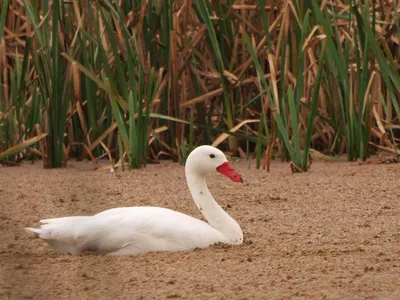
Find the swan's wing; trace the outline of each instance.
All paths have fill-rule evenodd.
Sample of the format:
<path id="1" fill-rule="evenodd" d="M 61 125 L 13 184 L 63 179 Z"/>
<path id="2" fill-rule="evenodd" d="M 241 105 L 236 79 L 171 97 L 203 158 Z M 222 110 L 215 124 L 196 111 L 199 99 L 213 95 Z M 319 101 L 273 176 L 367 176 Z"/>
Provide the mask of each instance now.
<path id="1" fill-rule="evenodd" d="M 110 210 L 99 214 L 79 228 L 79 232 L 77 232 L 77 239 L 82 247 L 91 249 L 106 253 L 111 253 L 116 255 L 127 254 L 133 254 L 152 251 L 178 251 L 206 247 L 217 242 L 222 242 L 224 238 L 219 232 L 208 224 L 200 220 L 184 214 L 168 209 L 156 207 L 132 207 L 130 208 L 119 208 Z"/>
<path id="2" fill-rule="evenodd" d="M 209 225 L 209 224 L 185 214 L 167 209 L 159 208 L 148 208 L 152 211 L 147 211 L 144 214 L 138 213 L 135 219 L 131 218 L 132 213 L 127 213 L 120 221 L 120 227 L 125 229 L 134 228 L 129 237 L 117 234 L 117 238 L 112 234 L 103 241 L 111 241 L 115 243 L 120 237 L 126 240 L 118 242 L 123 246 L 119 250 L 114 252 L 115 255 L 133 254 L 152 251 L 180 251 L 206 247 L 218 242 L 223 242 L 224 238 L 221 233 Z M 136 212 L 140 212 L 138 207 Z"/>

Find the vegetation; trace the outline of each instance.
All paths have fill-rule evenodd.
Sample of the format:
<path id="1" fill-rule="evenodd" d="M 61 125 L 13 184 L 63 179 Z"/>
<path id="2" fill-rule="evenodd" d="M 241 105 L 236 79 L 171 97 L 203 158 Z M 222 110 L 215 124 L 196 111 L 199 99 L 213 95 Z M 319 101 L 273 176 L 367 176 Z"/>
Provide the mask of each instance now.
<path id="1" fill-rule="evenodd" d="M 262 164 L 268 167 L 272 156 L 291 161 L 293 171 L 306 171 L 310 164 L 310 151 L 337 156 L 345 153 L 349 161 L 366 158 L 379 150 L 399 155 L 400 110 L 399 106 L 400 84 L 399 62 L 400 52 L 399 6 L 396 1 L 345 1 L 287 0 L 241 1 L 160 0 L 156 1 L 68 0 L 1 0 L 0 6 L 0 160 L 16 161 L 41 157 L 46 168 L 61 167 L 71 158 L 90 158 L 94 162 L 105 156 L 125 162 L 132 168 L 140 167 L 165 155 L 183 162 L 193 147 L 202 144 L 219 145 L 232 154 L 256 155 L 258 168 Z"/>

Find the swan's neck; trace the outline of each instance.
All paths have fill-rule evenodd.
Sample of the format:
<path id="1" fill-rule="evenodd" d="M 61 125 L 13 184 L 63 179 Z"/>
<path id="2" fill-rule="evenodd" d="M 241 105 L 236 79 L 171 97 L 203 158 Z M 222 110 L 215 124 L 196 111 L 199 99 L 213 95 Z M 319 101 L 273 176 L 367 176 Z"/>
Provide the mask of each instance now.
<path id="1" fill-rule="evenodd" d="M 243 239 L 243 234 L 241 229 L 237 222 L 224 211 L 213 198 L 207 186 L 204 175 L 199 175 L 186 169 L 186 176 L 189 189 L 193 199 L 199 209 L 210 225 L 217 230 L 231 243 L 242 243 Z"/>

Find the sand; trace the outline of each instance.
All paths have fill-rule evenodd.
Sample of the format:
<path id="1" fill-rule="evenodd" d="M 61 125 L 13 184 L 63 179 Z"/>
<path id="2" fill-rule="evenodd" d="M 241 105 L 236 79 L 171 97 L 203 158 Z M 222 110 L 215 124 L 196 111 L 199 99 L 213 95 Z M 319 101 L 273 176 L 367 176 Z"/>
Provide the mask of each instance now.
<path id="1" fill-rule="evenodd" d="M 241 224 L 245 238 L 244 244 L 239 246 L 217 246 L 188 252 L 170 253 L 150 253 L 133 256 L 116 257 L 93 255 L 57 255 L 42 241 L 23 231 L 24 226 L 36 226 L 41 218 L 93 214 L 112 207 L 144 205 L 163 206 L 202 218 L 190 197 L 185 180 L 183 167 L 163 160 L 160 165 L 149 165 L 146 169 L 113 174 L 107 170 L 92 171 L 90 163 L 70 162 L 67 169 L 43 170 L 40 161 L 34 164 L 24 163 L 18 167 L 0 167 L 0 299 L 246 299 L 400 299 L 400 164 L 365 165 L 345 162 L 315 162 L 309 172 L 304 174 L 292 174 L 287 163 L 273 162 L 270 174 L 264 170 L 248 169 L 246 161 L 233 162 L 233 167 L 243 175 L 244 184 L 235 183 L 217 173 L 207 176 L 211 191 L 216 199 Z"/>

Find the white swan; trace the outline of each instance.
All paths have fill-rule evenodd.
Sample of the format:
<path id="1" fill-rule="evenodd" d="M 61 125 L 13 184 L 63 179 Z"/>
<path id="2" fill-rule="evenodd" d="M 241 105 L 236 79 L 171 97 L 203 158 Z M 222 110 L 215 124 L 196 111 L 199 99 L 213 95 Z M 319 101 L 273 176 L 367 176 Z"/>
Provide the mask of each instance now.
<path id="1" fill-rule="evenodd" d="M 197 248 L 204 248 L 216 243 L 239 244 L 243 243 L 243 233 L 238 223 L 223 210 L 214 199 L 208 189 L 205 179 L 206 173 L 216 170 L 236 182 L 242 182 L 241 176 L 232 169 L 225 156 L 220 150 L 210 146 L 200 146 L 191 152 L 186 163 L 185 171 L 188 187 L 195 203 L 206 219 L 208 223 L 176 211 L 159 207 L 125 207 L 110 209 L 92 216 L 76 216 L 41 220 L 41 228 L 24 228 L 29 232 L 34 233 L 47 242 L 49 246 L 57 252 L 63 254 L 67 253 L 74 254 L 87 251 L 115 255 L 130 255 L 147 252 L 158 251 L 185 251 Z"/>

